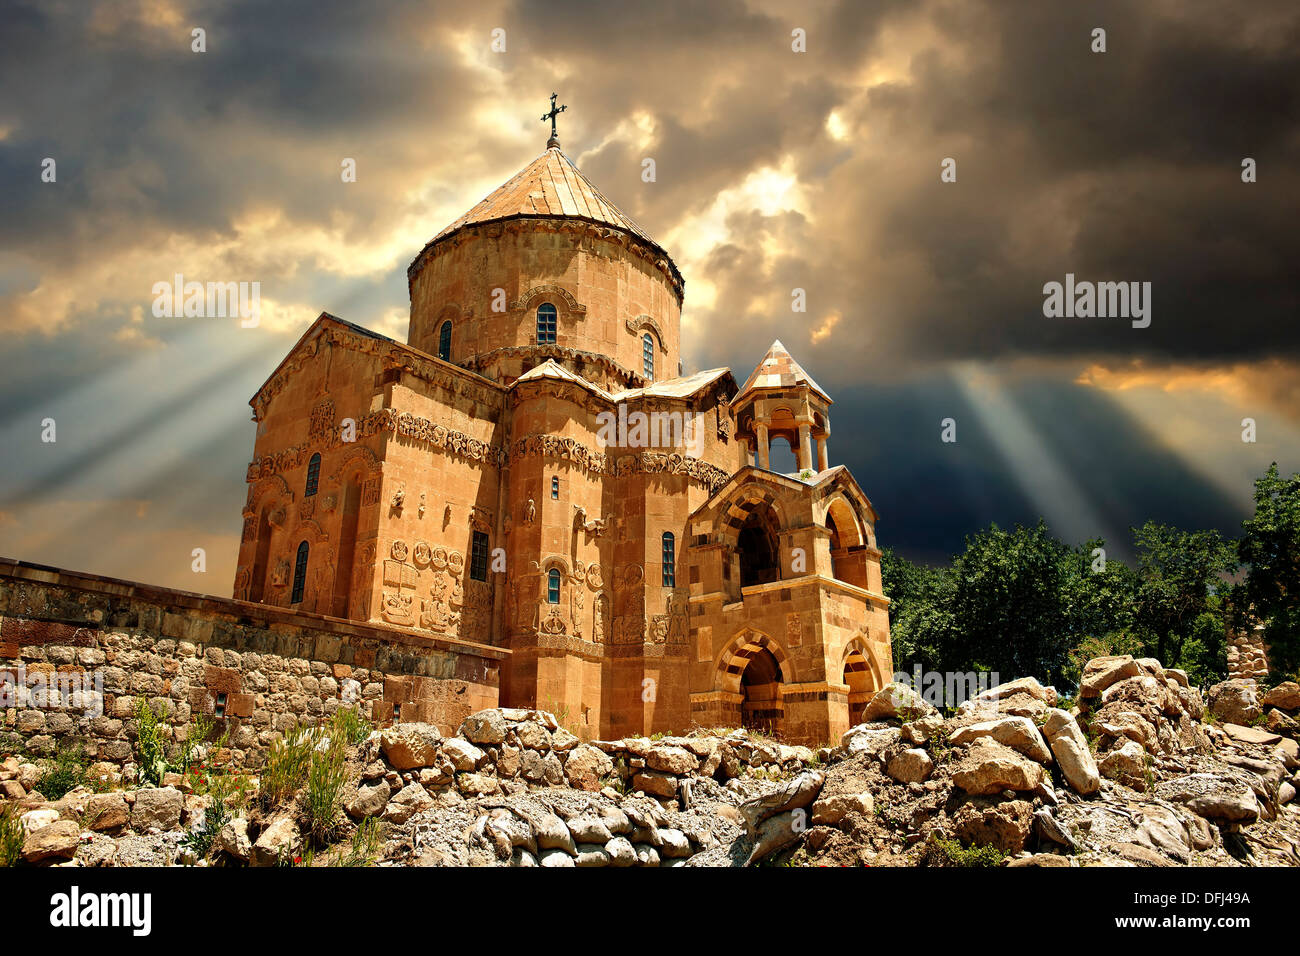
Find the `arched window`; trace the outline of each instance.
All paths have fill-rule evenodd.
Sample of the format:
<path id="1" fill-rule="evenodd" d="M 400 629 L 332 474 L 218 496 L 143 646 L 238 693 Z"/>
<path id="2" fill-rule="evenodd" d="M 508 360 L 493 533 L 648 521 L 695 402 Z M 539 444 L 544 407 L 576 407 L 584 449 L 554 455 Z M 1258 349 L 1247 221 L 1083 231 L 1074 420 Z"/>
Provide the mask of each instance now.
<path id="1" fill-rule="evenodd" d="M 310 459 L 307 474 L 304 496 L 309 497 L 313 496 L 317 493 L 321 463 L 321 455 L 315 452 Z"/>
<path id="2" fill-rule="evenodd" d="M 304 540 L 297 549 L 290 604 L 297 604 L 303 600 L 309 553 L 309 543 Z"/>
<path id="3" fill-rule="evenodd" d="M 675 538 L 673 533 L 665 532 L 662 536 L 662 583 L 664 587 L 675 588 Z"/>
<path id="4" fill-rule="evenodd" d="M 649 379 L 653 381 L 654 377 L 655 361 L 654 351 L 655 347 L 653 336 L 647 331 L 643 336 L 643 368 L 645 376 Z"/>
<path id="5" fill-rule="evenodd" d="M 560 602 L 560 595 L 561 573 L 559 569 L 553 568 L 548 573 L 548 590 L 547 597 L 548 603 L 558 605 Z"/>
<path id="6" fill-rule="evenodd" d="M 557 309 L 553 304 L 543 303 L 537 309 L 537 344 L 555 344 L 557 332 Z"/>
<path id="7" fill-rule="evenodd" d="M 441 325 L 439 333 L 438 350 L 437 354 L 440 359 L 450 361 L 451 353 L 452 322 L 448 320 Z"/>

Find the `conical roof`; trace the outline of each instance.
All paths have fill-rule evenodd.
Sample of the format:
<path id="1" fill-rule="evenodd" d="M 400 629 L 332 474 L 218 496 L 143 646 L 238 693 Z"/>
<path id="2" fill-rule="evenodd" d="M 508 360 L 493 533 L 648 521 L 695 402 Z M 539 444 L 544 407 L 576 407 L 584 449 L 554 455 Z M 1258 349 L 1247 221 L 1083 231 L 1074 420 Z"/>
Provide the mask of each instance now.
<path id="1" fill-rule="evenodd" d="M 777 389 L 806 386 L 828 402 L 832 402 L 830 397 L 793 358 L 780 341 L 776 340 L 732 401 L 733 407 L 752 391 L 763 389 Z"/>
<path id="2" fill-rule="evenodd" d="M 651 237 L 601 193 L 558 146 L 552 146 L 510 179 L 435 236 L 434 242 L 469 225 L 522 217 L 561 217 L 578 219 L 622 230 L 658 247 Z"/>

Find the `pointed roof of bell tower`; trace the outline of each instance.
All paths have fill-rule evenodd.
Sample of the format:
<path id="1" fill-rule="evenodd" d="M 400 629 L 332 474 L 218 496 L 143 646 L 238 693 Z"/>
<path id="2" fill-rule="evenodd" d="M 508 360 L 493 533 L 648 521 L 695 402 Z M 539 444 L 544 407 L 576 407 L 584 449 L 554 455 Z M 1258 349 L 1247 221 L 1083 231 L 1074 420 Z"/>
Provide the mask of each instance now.
<path id="1" fill-rule="evenodd" d="M 778 389 L 805 386 L 817 394 L 828 403 L 832 401 L 827 394 L 797 362 L 779 340 L 775 340 L 763 358 L 732 401 L 733 406 L 737 404 L 751 392 L 762 389 Z"/>

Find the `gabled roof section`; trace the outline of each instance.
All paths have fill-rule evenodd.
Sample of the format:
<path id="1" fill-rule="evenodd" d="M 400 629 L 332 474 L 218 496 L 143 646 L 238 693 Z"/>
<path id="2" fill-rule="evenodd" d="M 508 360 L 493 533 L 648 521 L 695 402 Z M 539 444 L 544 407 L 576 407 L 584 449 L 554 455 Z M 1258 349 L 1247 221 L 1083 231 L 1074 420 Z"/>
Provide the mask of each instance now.
<path id="1" fill-rule="evenodd" d="M 626 401 L 637 398 L 646 397 L 687 398 L 692 396 L 722 378 L 728 378 L 733 391 L 735 386 L 734 378 L 729 368 L 722 367 L 694 373 L 690 376 L 681 377 L 659 381 L 647 387 L 619 392 L 613 396 L 616 401 Z"/>
<path id="2" fill-rule="evenodd" d="M 740 390 L 736 400 L 744 398 L 749 392 L 762 389 L 777 389 L 806 386 L 830 404 L 831 400 L 829 396 L 794 359 L 779 340 L 776 340 Z"/>
<path id="3" fill-rule="evenodd" d="M 646 397 L 689 398 L 725 377 L 734 390 L 734 379 L 727 367 L 698 372 L 691 376 L 665 380 L 644 388 L 627 390 L 611 393 L 570 370 L 552 359 L 548 360 L 517 377 L 510 387 L 524 383 L 548 379 L 568 382 L 582 386 L 605 400 L 615 404 Z"/>

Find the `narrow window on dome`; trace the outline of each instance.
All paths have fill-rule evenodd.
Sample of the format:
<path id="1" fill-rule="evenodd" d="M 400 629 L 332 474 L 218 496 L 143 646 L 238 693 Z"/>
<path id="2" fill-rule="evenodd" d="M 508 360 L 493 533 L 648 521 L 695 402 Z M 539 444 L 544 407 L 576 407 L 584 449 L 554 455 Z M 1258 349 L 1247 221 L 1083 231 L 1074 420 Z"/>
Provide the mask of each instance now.
<path id="1" fill-rule="evenodd" d="M 551 484 L 551 495 L 552 499 L 559 499 L 559 477 L 552 477 Z"/>
<path id="2" fill-rule="evenodd" d="M 443 322 L 439 332 L 438 357 L 443 360 L 450 361 L 451 355 L 451 346 L 452 324 L 450 320 Z"/>
<path id="3" fill-rule="evenodd" d="M 560 592 L 561 574 L 559 570 L 553 568 L 548 573 L 548 594 L 547 599 L 549 604 L 559 605 L 560 601 Z"/>
<path id="4" fill-rule="evenodd" d="M 652 381 L 654 380 L 654 370 L 655 362 L 654 349 L 655 345 L 654 340 L 651 334 L 648 332 L 643 335 L 643 367 L 645 376 Z"/>
<path id="5" fill-rule="evenodd" d="M 662 586 L 671 588 L 675 587 L 675 538 L 673 533 L 665 532 L 662 536 Z"/>
<path id="6" fill-rule="evenodd" d="M 298 604 L 303 600 L 309 553 L 309 543 L 303 540 L 297 549 L 290 604 Z"/>
<path id="7" fill-rule="evenodd" d="M 321 461 L 321 455 L 318 453 L 312 455 L 309 463 L 304 493 L 304 497 L 311 497 L 317 494 Z"/>
<path id="8" fill-rule="evenodd" d="M 555 344 L 557 340 L 557 311 L 555 305 L 548 303 L 544 303 L 537 309 L 537 344 Z"/>

